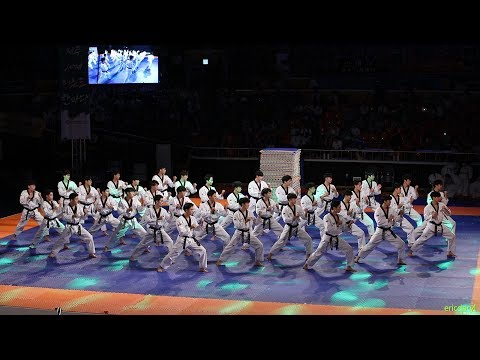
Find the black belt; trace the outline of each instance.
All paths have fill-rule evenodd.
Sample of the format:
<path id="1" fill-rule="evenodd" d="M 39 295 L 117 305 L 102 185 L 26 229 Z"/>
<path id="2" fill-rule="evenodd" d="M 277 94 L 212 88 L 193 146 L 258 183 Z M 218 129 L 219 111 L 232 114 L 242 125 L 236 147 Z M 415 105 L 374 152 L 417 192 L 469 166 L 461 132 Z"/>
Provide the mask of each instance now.
<path id="1" fill-rule="evenodd" d="M 288 241 L 292 237 L 292 233 L 294 228 L 296 229 L 295 234 L 294 236 L 298 236 L 298 223 L 297 225 L 293 225 L 289 223 L 287 223 L 285 224 L 289 226 Z"/>
<path id="2" fill-rule="evenodd" d="M 215 236 L 216 236 L 215 225 L 219 221 L 214 221 L 216 222 L 210 222 L 212 223 L 206 222 L 206 232 L 208 236 L 209 233 L 209 227 L 213 228 L 212 229 L 212 235 Z"/>
<path id="3" fill-rule="evenodd" d="M 324 212 L 326 212 L 330 210 L 326 208 L 329 206 L 328 205 L 333 201 L 331 200 L 323 200 L 325 201 L 325 205 Z"/>
<path id="4" fill-rule="evenodd" d="M 385 240 L 385 232 L 390 231 L 390 233 L 394 236 L 392 237 L 397 238 L 397 236 L 390 227 L 387 228 L 378 226 L 381 230 L 382 228 L 382 240 Z"/>
<path id="5" fill-rule="evenodd" d="M 189 236 L 184 236 L 183 250 L 184 248 L 185 250 L 186 244 L 186 242 L 188 238 L 189 238 Z M 200 242 L 192 236 L 190 236 L 190 239 L 191 238 L 195 241 L 198 246 L 200 246 Z"/>
<path id="6" fill-rule="evenodd" d="M 250 243 L 250 231 L 248 228 L 247 230 L 243 229 L 238 229 L 236 230 L 241 231 L 242 240 L 242 244 L 245 243 L 251 244 Z M 243 234 L 247 233 L 247 239 L 245 239 L 245 235 Z"/>
<path id="7" fill-rule="evenodd" d="M 368 198 L 368 205 L 371 206 L 371 199 L 372 197 L 375 201 L 375 196 L 373 195 L 369 195 L 367 196 Z"/>
<path id="8" fill-rule="evenodd" d="M 160 231 L 161 243 L 162 244 L 164 244 L 164 241 L 162 231 L 161 233 L 162 227 L 160 226 L 161 227 L 151 226 L 150 224 L 149 228 L 152 229 L 153 229 L 154 233 L 153 232 L 154 238 L 154 242 L 157 243 L 157 232 Z"/>
<path id="9" fill-rule="evenodd" d="M 100 216 L 98 220 L 98 224 L 100 224 L 102 220 L 102 218 L 106 218 L 107 217 L 111 214 L 112 214 L 112 211 L 109 212 L 104 214 L 100 213 L 99 214 Z"/>
<path id="10" fill-rule="evenodd" d="M 438 234 L 438 227 L 441 227 L 441 235 L 443 235 L 443 228 L 442 223 L 438 224 L 433 221 L 431 221 L 428 223 L 435 225 L 435 236 L 439 235 Z"/>
<path id="11" fill-rule="evenodd" d="M 178 218 L 182 216 L 182 215 L 173 214 L 174 216 Z"/>
<path id="12" fill-rule="evenodd" d="M 227 209 L 233 212 L 236 212 L 238 209 L 235 210 L 229 208 Z"/>
<path id="13" fill-rule="evenodd" d="M 266 223 L 268 222 L 268 229 L 271 230 L 271 216 L 269 217 L 265 217 L 261 216 L 261 217 L 263 220 L 263 229 L 267 228 L 266 227 Z"/>
<path id="14" fill-rule="evenodd" d="M 335 246 L 335 249 L 338 250 L 338 245 L 339 241 L 338 239 L 338 235 L 333 235 L 326 233 L 327 236 L 331 236 L 330 237 L 329 243 L 332 251 Z"/>
<path id="15" fill-rule="evenodd" d="M 63 199 L 68 200 L 71 198 L 63 196 L 62 197 Z"/>
<path id="16" fill-rule="evenodd" d="M 51 221 L 55 221 L 58 227 L 59 226 L 60 226 L 59 222 L 57 218 L 58 217 L 50 218 L 46 217 L 43 219 L 47 220 L 47 228 L 50 228 L 50 223 Z"/>
<path id="17" fill-rule="evenodd" d="M 307 225 L 310 225 L 311 223 L 311 215 L 314 215 L 315 213 L 315 211 L 307 211 Z M 315 225 L 315 216 L 313 216 L 313 220 L 312 225 Z"/>
<path id="18" fill-rule="evenodd" d="M 79 224 L 81 223 L 77 223 L 67 222 L 67 225 L 74 226 L 81 225 Z M 78 235 L 81 236 L 81 231 L 82 227 L 80 226 L 78 228 Z"/>
<path id="19" fill-rule="evenodd" d="M 104 72 L 108 72 L 108 70 L 106 71 L 101 71 Z"/>
<path id="20" fill-rule="evenodd" d="M 33 214 L 35 210 L 38 209 L 38 206 L 32 209 L 28 208 L 24 206 L 23 207 L 26 211 L 27 209 L 26 217 L 25 215 L 25 220 L 29 219 L 28 218 L 28 215 L 31 211 Z"/>
<path id="21" fill-rule="evenodd" d="M 131 217 L 123 217 L 124 221 L 125 220 L 123 224 L 122 228 L 124 228 L 126 224 L 126 221 L 135 219 L 135 216 Z M 135 222 L 133 228 L 134 230 L 135 228 Z"/>
<path id="22" fill-rule="evenodd" d="M 280 207 L 280 212 L 282 212 L 283 208 L 283 207 L 288 205 L 288 202 L 284 204 L 279 203 Z"/>
<path id="23" fill-rule="evenodd" d="M 93 204 L 94 203 L 89 203 L 80 201 L 81 204 L 85 206 L 89 206 Z"/>
<path id="24" fill-rule="evenodd" d="M 112 196 L 114 198 L 121 198 L 121 195 L 109 195 Z"/>

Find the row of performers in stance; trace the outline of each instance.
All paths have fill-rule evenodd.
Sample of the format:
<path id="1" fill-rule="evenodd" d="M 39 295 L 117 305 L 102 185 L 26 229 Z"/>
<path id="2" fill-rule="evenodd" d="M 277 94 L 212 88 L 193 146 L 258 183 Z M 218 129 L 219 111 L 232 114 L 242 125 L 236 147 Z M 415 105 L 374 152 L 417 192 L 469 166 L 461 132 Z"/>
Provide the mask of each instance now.
<path id="1" fill-rule="evenodd" d="M 223 250 L 216 264 L 222 266 L 240 242 L 243 250 L 253 249 L 255 253 L 255 266 L 263 266 L 264 256 L 264 245 L 259 239 L 266 232 L 273 231 L 278 238 L 267 255 L 267 260 L 271 260 L 291 239 L 299 239 L 305 247 L 306 261 L 303 268 L 309 270 L 329 250 L 336 249 L 345 255 L 347 260 L 346 271 L 355 272 L 353 265 L 366 257 L 383 239 L 388 241 L 398 249 L 397 264 L 405 265 L 406 256 L 413 256 L 432 236 L 442 236 L 448 240 L 447 258 L 455 257 L 456 238 L 455 233 L 456 224 L 447 205 L 448 201 L 441 180 L 435 181 L 433 190 L 429 193 L 422 217 L 413 207 L 412 203 L 418 196 L 418 186 L 412 187 L 410 177 L 405 175 L 403 184 L 395 184 L 392 195 L 383 196 L 380 203 L 374 195 L 381 195 L 381 185 L 376 183 L 372 173 L 364 181 L 355 181 L 352 190 L 346 190 L 341 201 L 337 200 L 339 194 L 332 182 L 332 174 L 325 174 L 323 183 L 318 186 L 314 183 L 306 183 L 307 193 L 301 198 L 292 187 L 292 177 L 286 174 L 282 179 L 282 184 L 276 190 L 278 204 L 272 198 L 272 191 L 262 179 L 264 174 L 258 171 L 255 178 L 249 185 L 249 198 L 242 193 L 242 183 L 237 181 L 232 184 L 233 192 L 228 195 L 226 208 L 217 200 L 223 198 L 212 185 L 213 178 L 206 179 L 206 184 L 200 190 L 202 202 L 198 208 L 188 196 L 189 190 L 183 185 L 176 186 L 176 195 L 172 196 L 165 190 L 159 190 L 160 184 L 159 180 L 152 180 L 148 191 L 133 182 L 122 190 L 123 196 L 110 194 L 119 188 L 119 181 L 94 189 L 91 178 L 87 177 L 84 184 L 68 193 L 68 182 L 59 202 L 54 200 L 53 190 L 46 190 L 42 197 L 32 181 L 21 194 L 20 200 L 23 210 L 13 238 L 20 234 L 31 217 L 40 225 L 30 246 L 33 250 L 42 240 L 48 240 L 49 229 L 54 229 L 60 233 L 48 257 L 55 258 L 61 249 L 67 249 L 71 236 L 75 235 L 88 245 L 89 257 L 96 257 L 93 235 L 100 230 L 108 236 L 106 224 L 110 224 L 113 230 L 104 247 L 104 251 L 108 251 L 119 242 L 124 245 L 124 235 L 131 230 L 140 241 L 131 254 L 130 261 L 136 261 L 143 252 L 149 252 L 150 244 L 163 245 L 168 249 L 168 253 L 160 262 L 157 271 L 164 272 L 184 250 L 187 255 L 195 254 L 199 259 L 199 270 L 207 273 L 207 253 L 201 242 L 205 237 L 220 238 L 223 242 Z M 304 229 L 308 226 L 315 226 L 320 232 L 320 243 L 314 252 L 312 238 Z M 358 239 L 358 252 L 355 257 L 353 249 L 340 235 L 346 231 Z M 393 230 L 396 226 L 404 230 L 409 248 L 407 254 L 405 241 Z M 93 217 L 93 225 L 87 230 L 82 225 L 89 216 Z M 233 222 L 235 230 L 232 237 L 224 230 Z M 373 220 L 364 211 L 369 207 L 374 211 L 375 227 Z M 358 222 L 365 224 L 368 235 L 358 226 Z M 175 229 L 178 233 L 175 243 L 171 237 Z M 254 187 L 259 191 L 252 194 Z"/>

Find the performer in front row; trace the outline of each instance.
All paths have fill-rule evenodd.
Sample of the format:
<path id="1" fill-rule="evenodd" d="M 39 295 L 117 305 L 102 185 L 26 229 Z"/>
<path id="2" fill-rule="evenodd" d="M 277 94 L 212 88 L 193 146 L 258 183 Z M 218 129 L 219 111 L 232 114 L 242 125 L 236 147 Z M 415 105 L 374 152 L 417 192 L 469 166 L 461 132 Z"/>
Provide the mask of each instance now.
<path id="1" fill-rule="evenodd" d="M 264 247 L 260 240 L 253 234 L 252 229 L 255 222 L 255 218 L 249 209 L 250 205 L 250 200 L 245 197 L 239 200 L 240 208 L 233 216 L 233 220 L 235 228 L 236 229 L 228 245 L 225 247 L 216 263 L 217 267 L 223 265 L 233 251 L 235 246 L 241 241 L 243 243 L 249 243 L 255 252 L 255 266 L 263 266 L 264 254 Z"/>
<path id="2" fill-rule="evenodd" d="M 332 200 L 331 205 L 331 209 L 328 214 L 325 215 L 323 219 L 325 229 L 325 233 L 322 238 L 315 252 L 308 257 L 302 269 L 308 270 L 327 252 L 329 247 L 332 251 L 334 248 L 342 253 L 346 256 L 347 264 L 345 270 L 349 272 L 357 272 L 353 268 L 354 261 L 353 248 L 343 239 L 338 236 L 345 230 L 352 231 L 348 228 L 353 224 L 353 220 L 349 220 L 339 215 L 342 209 L 340 201 L 336 200 Z"/>
<path id="3" fill-rule="evenodd" d="M 100 196 L 94 204 L 94 224 L 90 227 L 89 231 L 92 235 L 100 229 L 102 232 L 103 236 L 108 236 L 106 223 L 112 226 L 114 232 L 121 222 L 113 216 L 112 212 L 116 210 L 118 205 L 116 201 L 111 197 L 109 195 L 109 188 L 105 185 L 100 186 Z"/>
<path id="4" fill-rule="evenodd" d="M 359 263 L 359 260 L 364 258 L 370 254 L 376 246 L 377 246 L 384 240 L 388 241 L 397 248 L 398 255 L 397 258 L 397 265 L 406 265 L 405 261 L 405 244 L 403 240 L 392 231 L 391 227 L 397 222 L 401 220 L 401 214 L 394 214 L 390 207 L 391 199 L 390 195 L 383 196 L 383 202 L 381 206 L 375 210 L 374 218 L 377 223 L 377 228 L 374 234 L 370 240 L 362 249 L 355 258 L 355 262 Z"/>
<path id="5" fill-rule="evenodd" d="M 419 250 L 423 246 L 425 242 L 433 236 L 439 235 L 446 238 L 448 242 L 448 249 L 447 258 L 455 258 L 456 242 L 456 236 L 448 227 L 442 224 L 442 223 L 446 216 L 451 216 L 451 211 L 446 205 L 441 202 L 441 194 L 435 191 L 431 193 L 432 202 L 425 207 L 424 213 L 425 221 L 428 222 L 422 234 L 413 244 L 408 252 L 408 256 L 413 256 L 413 253 Z"/>
<path id="6" fill-rule="evenodd" d="M 322 238 L 325 230 L 324 227 L 324 223 L 320 216 L 323 211 L 321 209 L 318 205 L 319 203 L 315 198 L 316 190 L 316 186 L 314 182 L 310 182 L 306 184 L 307 194 L 301 198 L 301 205 L 302 209 L 306 214 L 306 220 L 301 222 L 301 226 L 306 226 L 313 225 L 319 229 L 320 233 L 320 238 Z"/>
<path id="7" fill-rule="evenodd" d="M 313 240 L 303 227 L 299 226 L 300 219 L 306 219 L 305 213 L 300 206 L 296 205 L 297 194 L 288 194 L 287 199 L 288 197 L 289 204 L 285 206 L 282 212 L 282 217 L 285 223 L 283 231 L 278 240 L 273 245 L 267 258 L 267 260 L 271 260 L 273 255 L 280 251 L 290 239 L 293 236 L 297 236 L 304 244 L 306 252 L 306 259 L 313 253 Z"/>
<path id="8" fill-rule="evenodd" d="M 223 242 L 223 248 L 228 244 L 230 240 L 230 236 L 220 224 L 219 220 L 221 216 L 226 216 L 227 212 L 224 207 L 220 203 L 216 201 L 215 196 L 217 192 L 212 189 L 207 192 L 208 201 L 200 204 L 199 210 L 200 216 L 203 221 L 203 226 L 199 227 L 195 235 L 198 240 L 202 240 L 206 236 L 209 234 L 212 234 L 212 241 L 218 236 Z"/>
<path id="9" fill-rule="evenodd" d="M 21 192 L 19 201 L 23 208 L 20 219 L 16 227 L 15 232 L 12 237 L 13 241 L 22 232 L 25 226 L 28 222 L 31 217 L 36 221 L 38 225 L 41 225 L 43 220 L 44 220 L 43 216 L 39 213 L 38 209 L 43 202 L 40 192 L 36 191 L 36 185 L 34 181 L 27 181 L 27 188 Z"/>
<path id="10" fill-rule="evenodd" d="M 349 232 L 357 238 L 358 252 L 365 246 L 365 232 L 356 225 L 355 222 L 357 219 L 357 215 L 362 211 L 357 205 L 356 201 L 351 202 L 352 191 L 346 190 L 344 193 L 344 199 L 340 202 L 341 210 L 338 215 L 342 216 L 348 222 L 350 222 L 350 226 L 344 229 L 344 231 Z M 334 203 L 332 200 L 332 204 Z"/>
<path id="11" fill-rule="evenodd" d="M 158 272 L 162 272 L 169 268 L 175 260 L 184 250 L 188 250 L 199 257 L 199 272 L 208 272 L 207 267 L 207 255 L 206 250 L 194 236 L 194 230 L 199 226 L 193 214 L 194 210 L 194 204 L 189 202 L 184 204 L 182 210 L 184 213 L 176 220 L 176 224 L 178 232 L 178 236 L 175 243 L 170 251 L 163 259 L 157 269 Z"/>
<path id="12" fill-rule="evenodd" d="M 265 230 L 273 230 L 278 239 L 282 233 L 283 228 L 274 217 L 274 213 L 280 213 L 278 205 L 271 199 L 272 193 L 271 189 L 266 188 L 261 191 L 262 198 L 256 202 L 256 212 L 260 220 L 254 228 L 253 230 L 253 234 L 258 237 L 262 235 Z"/>

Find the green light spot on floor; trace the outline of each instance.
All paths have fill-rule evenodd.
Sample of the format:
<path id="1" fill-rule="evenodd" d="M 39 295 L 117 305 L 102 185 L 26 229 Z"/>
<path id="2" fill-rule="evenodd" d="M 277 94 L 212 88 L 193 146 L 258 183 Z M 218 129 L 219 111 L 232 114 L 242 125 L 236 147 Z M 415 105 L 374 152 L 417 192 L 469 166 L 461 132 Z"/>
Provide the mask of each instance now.
<path id="1" fill-rule="evenodd" d="M 113 249 L 109 252 L 112 254 L 117 254 L 123 251 L 121 250 L 123 249 L 117 248 L 115 249 Z"/>
<path id="2" fill-rule="evenodd" d="M 129 265 L 129 260 L 117 260 L 119 261 L 115 261 L 110 265 L 108 266 L 107 270 L 112 271 L 117 271 L 121 270 Z"/>
<path id="3" fill-rule="evenodd" d="M 146 295 L 142 300 L 135 304 L 126 308 L 131 309 L 133 309 L 142 311 L 148 309 L 151 305 L 153 299 L 152 295 Z"/>
<path id="4" fill-rule="evenodd" d="M 224 315 L 229 314 L 236 314 L 240 312 L 251 305 L 251 301 L 237 301 L 232 304 L 225 307 L 220 310 L 219 313 L 220 314 Z"/>
<path id="5" fill-rule="evenodd" d="M 23 252 L 29 250 L 29 249 L 28 245 L 27 247 L 21 247 L 15 248 L 15 251 L 18 251 Z"/>
<path id="6" fill-rule="evenodd" d="M 451 268 L 452 267 L 453 267 L 454 262 L 450 261 L 447 261 L 437 264 L 437 267 L 443 270 L 446 270 Z"/>
<path id="7" fill-rule="evenodd" d="M 63 304 L 59 304 L 59 305 L 64 311 L 68 311 L 72 310 L 78 306 L 94 302 L 108 296 L 107 294 L 92 294 L 80 298 L 71 300 Z"/>
<path id="8" fill-rule="evenodd" d="M 0 245 L 4 246 L 8 245 L 9 241 L 2 241 L 1 240 Z"/>
<path id="9" fill-rule="evenodd" d="M 97 280 L 93 278 L 76 278 L 68 283 L 65 288 L 74 289 L 83 289 L 87 287 L 92 286 L 97 284 Z"/>
<path id="10" fill-rule="evenodd" d="M 406 270 L 406 265 L 403 265 L 399 267 L 395 272 L 395 273 L 406 274 L 411 273 L 407 271 Z"/>
<path id="11" fill-rule="evenodd" d="M 196 284 L 197 288 L 202 289 L 203 289 L 211 283 L 213 282 L 213 280 L 209 280 L 203 279 L 205 280 L 201 280 Z"/>
<path id="12" fill-rule="evenodd" d="M 422 312 L 412 311 L 408 311 L 410 312 L 406 312 L 399 315 L 423 315 L 423 313 Z"/>
<path id="13" fill-rule="evenodd" d="M 350 277 L 351 280 L 355 281 L 368 279 L 372 275 L 369 273 L 354 273 L 356 274 L 352 274 Z"/>
<path id="14" fill-rule="evenodd" d="M 13 263 L 13 260 L 12 259 L 7 257 L 8 258 L 0 258 L 0 265 L 8 265 Z"/>
<path id="15" fill-rule="evenodd" d="M 260 273 L 265 271 L 265 267 L 257 267 L 253 270 L 250 270 L 249 273 L 253 274 Z"/>
<path id="16" fill-rule="evenodd" d="M 47 256 L 49 255 L 33 255 L 35 256 L 30 256 L 28 259 L 29 262 L 37 261 L 47 259 Z"/>
<path id="17" fill-rule="evenodd" d="M 220 252 L 213 252 L 212 255 L 215 256 L 220 256 Z"/>
<path id="18" fill-rule="evenodd" d="M 353 307 L 355 308 L 374 308 L 385 307 L 386 305 L 384 300 L 376 298 L 368 298 L 370 299 L 363 300 L 358 304 Z"/>
<path id="19" fill-rule="evenodd" d="M 474 268 L 472 269 L 468 272 L 472 275 L 477 276 L 475 275 L 480 275 L 480 269 L 478 268 Z"/>
<path id="20" fill-rule="evenodd" d="M 300 305 L 289 305 L 279 309 L 278 312 L 281 315 L 296 315 L 300 314 L 302 306 Z"/>
<path id="21" fill-rule="evenodd" d="M 239 262 L 240 261 L 230 261 L 232 262 L 228 262 L 224 263 L 224 266 L 228 268 L 229 267 L 234 267 L 238 266 Z"/>
<path id="22" fill-rule="evenodd" d="M 331 298 L 331 302 L 335 304 L 343 304 L 347 303 L 349 304 L 357 300 L 358 296 L 353 293 L 353 292 L 345 290 L 343 290 L 333 294 Z"/>
<path id="23" fill-rule="evenodd" d="M 385 279 L 380 279 L 382 280 L 376 280 L 373 284 L 374 289 L 377 290 L 382 288 L 388 286 L 389 282 L 389 281 Z"/>
<path id="24" fill-rule="evenodd" d="M 230 291 L 237 291 L 246 289 L 249 285 L 236 282 L 232 282 L 234 283 L 229 283 L 221 286 L 222 291 L 223 290 Z"/>

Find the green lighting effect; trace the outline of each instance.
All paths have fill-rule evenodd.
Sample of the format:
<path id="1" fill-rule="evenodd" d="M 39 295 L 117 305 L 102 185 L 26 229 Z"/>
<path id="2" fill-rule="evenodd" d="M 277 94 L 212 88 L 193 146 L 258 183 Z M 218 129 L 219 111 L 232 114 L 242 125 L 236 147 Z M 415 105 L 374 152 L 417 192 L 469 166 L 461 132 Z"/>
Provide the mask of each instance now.
<path id="1" fill-rule="evenodd" d="M 209 284 L 213 282 L 213 280 L 209 280 L 203 279 L 205 280 L 201 280 L 196 284 L 197 288 L 202 289 L 207 288 L 205 287 L 209 285 Z"/>
<path id="2" fill-rule="evenodd" d="M 381 299 L 377 298 L 370 298 L 363 301 L 358 305 L 354 306 L 355 309 L 368 308 L 378 308 L 385 307 L 386 305 L 385 301 Z"/>
<path id="3" fill-rule="evenodd" d="M 123 251 L 121 250 L 123 249 L 117 248 L 113 249 L 109 252 L 112 254 L 117 254 Z"/>
<path id="4" fill-rule="evenodd" d="M 71 310 L 80 305 L 88 304 L 89 303 L 94 302 L 103 298 L 108 295 L 102 294 L 91 294 L 93 295 L 88 295 L 80 298 L 71 300 L 64 304 L 60 304 L 58 305 L 62 307 L 62 309 L 67 311 Z"/>
<path id="5" fill-rule="evenodd" d="M 451 261 L 447 261 L 437 264 L 437 267 L 443 270 L 446 270 L 452 267 L 454 263 Z"/>
<path id="6" fill-rule="evenodd" d="M 117 260 L 119 261 L 115 261 L 110 265 L 108 266 L 107 270 L 112 271 L 119 271 L 128 266 L 129 264 L 129 260 Z"/>
<path id="7" fill-rule="evenodd" d="M 455 314 L 464 315 L 479 315 L 480 313 L 477 308 L 476 305 L 477 304 L 461 304 L 457 309 L 455 312 Z"/>
<path id="8" fill-rule="evenodd" d="M 0 265 L 8 265 L 13 263 L 13 260 L 10 258 L 1 258 L 0 261 Z"/>
<path id="9" fill-rule="evenodd" d="M 91 278 L 76 278 L 68 283 L 65 287 L 72 289 L 83 289 L 87 287 L 92 286 L 97 284 L 97 279 Z"/>
<path id="10" fill-rule="evenodd" d="M 410 312 L 406 312 L 399 315 L 423 315 L 423 313 L 415 311 L 408 311 Z"/>
<path id="11" fill-rule="evenodd" d="M 399 267 L 395 272 L 396 273 L 403 274 L 407 274 L 411 272 L 406 271 L 406 265 L 403 265 Z"/>
<path id="12" fill-rule="evenodd" d="M 27 289 L 25 288 L 18 288 L 6 292 L 0 295 L 0 304 L 5 303 L 7 303 L 16 298 L 22 295 Z"/>
<path id="13" fill-rule="evenodd" d="M 9 241 L 2 241 L 1 243 L 0 241 L 0 245 L 5 246 L 9 244 Z"/>
<path id="14" fill-rule="evenodd" d="M 17 251 L 23 252 L 28 250 L 29 250 L 29 249 L 28 245 L 27 247 L 20 247 L 14 249 Z"/>
<path id="15" fill-rule="evenodd" d="M 475 275 L 480 275 L 480 268 L 476 268 L 472 269 L 468 272 L 472 275 L 477 276 Z"/>
<path id="16" fill-rule="evenodd" d="M 249 273 L 254 274 L 264 272 L 266 268 L 264 267 L 256 267 L 254 270 L 250 270 Z"/>
<path id="17" fill-rule="evenodd" d="M 142 311 L 148 309 L 151 305 L 153 299 L 152 295 L 146 295 L 141 301 L 131 306 L 128 306 L 128 309 L 133 309 Z"/>
<path id="18" fill-rule="evenodd" d="M 219 314 L 225 315 L 230 314 L 235 314 L 240 312 L 251 305 L 252 301 L 237 301 L 230 305 L 223 308 L 219 311 Z"/>
<path id="19" fill-rule="evenodd" d="M 331 298 L 331 302 L 335 304 L 345 304 L 345 303 L 349 304 L 353 302 L 358 300 L 358 296 L 353 293 L 353 292 L 345 290 L 343 290 L 333 294 Z"/>
<path id="20" fill-rule="evenodd" d="M 213 252 L 212 255 L 215 256 L 220 256 L 221 253 L 219 252 Z"/>
<path id="21" fill-rule="evenodd" d="M 31 262 L 47 259 L 47 256 L 49 255 L 33 255 L 35 256 L 30 256 L 27 261 L 30 262 Z"/>
<path id="22" fill-rule="evenodd" d="M 350 276 L 350 279 L 354 281 L 361 280 L 365 280 L 371 277 L 371 274 L 369 273 L 355 273 Z"/>
<path id="23" fill-rule="evenodd" d="M 240 261 L 230 261 L 232 262 L 228 262 L 224 263 L 224 266 L 228 268 L 229 267 L 234 267 L 238 266 L 239 262 Z"/>
<path id="24" fill-rule="evenodd" d="M 283 307 L 278 311 L 280 315 L 297 315 L 301 313 L 301 310 L 302 306 L 300 305 L 289 305 L 284 307 Z"/>
<path id="25" fill-rule="evenodd" d="M 447 221 L 442 224 L 447 227 L 447 228 L 453 232 L 453 224 L 449 221 Z"/>
<path id="26" fill-rule="evenodd" d="M 230 291 L 236 291 L 243 290 L 249 287 L 249 285 L 236 282 L 232 283 L 229 283 L 221 286 L 222 291 L 223 290 Z"/>

